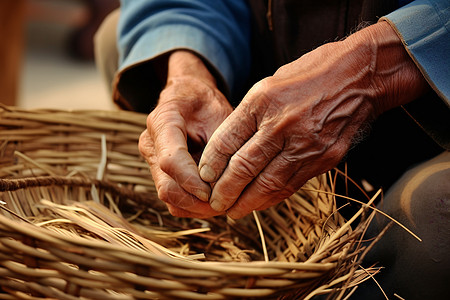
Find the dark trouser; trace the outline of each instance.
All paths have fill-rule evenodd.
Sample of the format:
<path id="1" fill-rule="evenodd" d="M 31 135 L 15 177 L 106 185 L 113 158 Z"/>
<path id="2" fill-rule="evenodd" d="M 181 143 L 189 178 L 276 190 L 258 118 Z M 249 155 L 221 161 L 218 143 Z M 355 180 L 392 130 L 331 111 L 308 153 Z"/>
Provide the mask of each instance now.
<path id="1" fill-rule="evenodd" d="M 379 208 L 403 224 L 421 238 L 421 242 L 397 225 L 393 225 L 369 253 L 363 265 L 367 267 L 374 263 L 383 267 L 382 272 L 374 277 L 390 299 L 450 299 L 450 152 L 446 151 L 434 158 L 413 168 L 404 174 L 389 190 Z M 361 285 L 351 299 L 385 299 L 382 293 L 373 280 L 369 280 Z M 369 234 L 376 233 L 391 221 L 379 214 L 374 220 Z"/>

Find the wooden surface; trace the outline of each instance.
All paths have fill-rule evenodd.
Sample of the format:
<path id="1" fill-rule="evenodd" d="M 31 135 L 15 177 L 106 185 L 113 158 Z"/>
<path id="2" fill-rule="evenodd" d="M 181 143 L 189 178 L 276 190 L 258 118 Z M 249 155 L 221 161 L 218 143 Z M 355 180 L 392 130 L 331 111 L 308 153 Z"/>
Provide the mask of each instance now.
<path id="1" fill-rule="evenodd" d="M 24 40 L 24 25 L 26 6 L 25 0 L 0 0 L 0 35 L 2 39 L 2 42 L 0 46 L 0 103 L 10 105 L 14 105 L 16 101 L 19 87 L 20 71 L 21 71 Z"/>

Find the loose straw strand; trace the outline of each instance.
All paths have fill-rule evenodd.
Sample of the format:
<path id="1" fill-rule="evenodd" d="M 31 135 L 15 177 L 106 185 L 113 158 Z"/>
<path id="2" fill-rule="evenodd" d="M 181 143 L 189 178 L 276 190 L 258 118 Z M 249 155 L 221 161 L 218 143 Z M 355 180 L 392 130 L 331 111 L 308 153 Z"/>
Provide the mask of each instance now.
<path id="1" fill-rule="evenodd" d="M 264 234 L 259 218 L 258 213 L 255 211 L 252 212 L 255 219 L 260 236 L 262 245 L 265 262 L 269 262 L 269 258 L 267 249 L 265 241 Z"/>
<path id="2" fill-rule="evenodd" d="M 389 219 L 395 223 L 406 231 L 419 241 L 422 242 L 422 239 L 405 226 L 395 219 L 384 212 L 380 210 L 375 207 L 368 205 L 368 204 L 358 200 L 346 196 L 335 194 L 336 196 L 341 197 L 348 200 L 353 201 L 369 208 L 381 214 Z M 316 190 L 306 188 L 302 188 L 302 189 L 316 191 Z M 322 191 L 318 191 L 321 193 L 328 193 L 330 192 Z M 380 189 L 376 195 L 378 195 L 379 194 L 381 190 Z"/>

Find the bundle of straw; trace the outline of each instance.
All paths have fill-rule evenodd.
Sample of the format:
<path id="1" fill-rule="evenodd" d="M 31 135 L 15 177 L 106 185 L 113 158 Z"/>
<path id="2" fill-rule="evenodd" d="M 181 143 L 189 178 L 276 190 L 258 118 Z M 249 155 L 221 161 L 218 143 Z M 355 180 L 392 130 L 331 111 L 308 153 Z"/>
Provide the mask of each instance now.
<path id="1" fill-rule="evenodd" d="M 204 220 L 176 218 L 170 215 L 157 196 L 147 165 L 138 152 L 137 144 L 140 133 L 144 130 L 146 115 L 129 112 L 34 110 L 29 111 L 4 107 L 0 112 L 0 299 L 237 299 L 250 298 L 309 299 L 321 294 L 328 294 L 338 299 L 346 296 L 376 269 L 366 270 L 360 268 L 360 260 L 365 251 L 359 242 L 373 215 L 363 218 L 363 208 L 348 221 L 339 214 L 332 184 L 333 176 L 329 173 L 310 180 L 300 191 L 277 206 L 236 221 L 223 216 Z"/>

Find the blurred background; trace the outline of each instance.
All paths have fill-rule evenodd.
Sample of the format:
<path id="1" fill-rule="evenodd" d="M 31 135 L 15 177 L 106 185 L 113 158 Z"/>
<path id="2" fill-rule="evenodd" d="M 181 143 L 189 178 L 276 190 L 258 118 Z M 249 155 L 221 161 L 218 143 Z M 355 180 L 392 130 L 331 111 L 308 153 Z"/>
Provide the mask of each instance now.
<path id="1" fill-rule="evenodd" d="M 93 53 L 93 37 L 98 27 L 106 16 L 113 10 L 119 6 L 119 0 L 0 0 L 0 36 L 3 40 L 0 44 L 0 102 L 9 105 L 14 105 L 25 108 L 90 109 L 117 109 L 110 98 L 107 85 L 96 68 Z"/>

